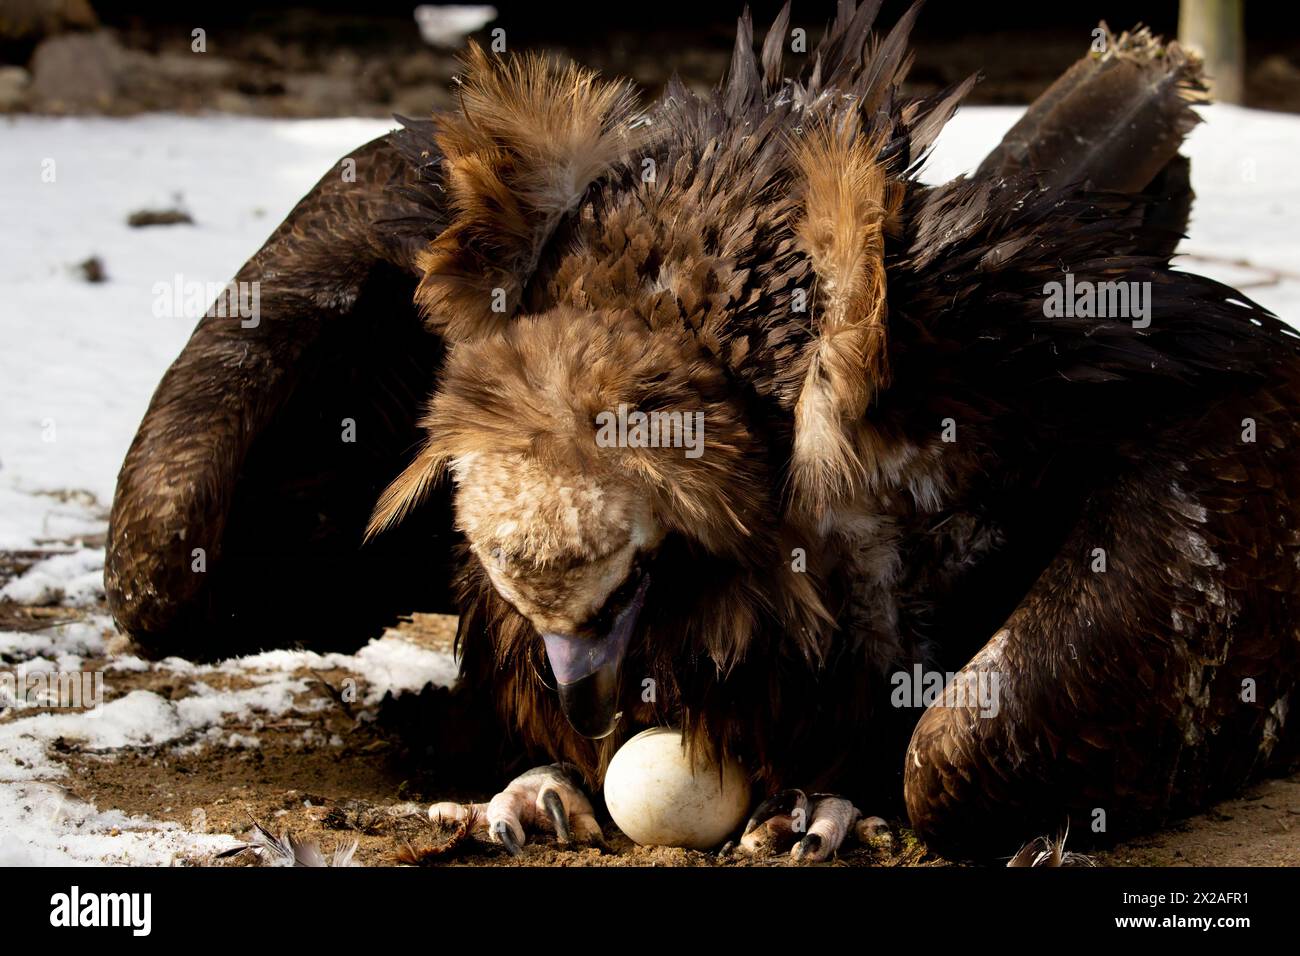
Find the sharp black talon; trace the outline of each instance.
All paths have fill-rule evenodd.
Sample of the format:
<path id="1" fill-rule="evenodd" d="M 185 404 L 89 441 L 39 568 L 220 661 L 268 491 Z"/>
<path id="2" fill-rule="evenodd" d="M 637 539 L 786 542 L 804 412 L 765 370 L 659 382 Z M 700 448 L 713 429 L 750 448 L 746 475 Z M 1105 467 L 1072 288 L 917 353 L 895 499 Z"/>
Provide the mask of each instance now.
<path id="1" fill-rule="evenodd" d="M 817 834 L 807 834 L 795 847 L 792 854 L 793 859 L 798 861 L 810 856 L 814 856 L 821 851 L 823 843 L 822 837 Z"/>
<path id="2" fill-rule="evenodd" d="M 517 857 L 522 855 L 522 846 L 515 836 L 512 830 L 505 821 L 499 820 L 492 824 L 491 831 L 493 836 L 497 838 L 511 856 Z"/>
<path id="3" fill-rule="evenodd" d="M 773 817 L 792 814 L 801 807 L 805 812 L 805 823 L 807 822 L 808 800 L 804 792 L 797 788 L 777 792 L 760 803 L 751 816 L 742 835 L 747 835 Z"/>
<path id="4" fill-rule="evenodd" d="M 559 793 L 553 789 L 546 789 L 541 796 L 543 805 L 554 826 L 558 842 L 562 844 L 569 844 L 572 838 L 566 811 Z"/>

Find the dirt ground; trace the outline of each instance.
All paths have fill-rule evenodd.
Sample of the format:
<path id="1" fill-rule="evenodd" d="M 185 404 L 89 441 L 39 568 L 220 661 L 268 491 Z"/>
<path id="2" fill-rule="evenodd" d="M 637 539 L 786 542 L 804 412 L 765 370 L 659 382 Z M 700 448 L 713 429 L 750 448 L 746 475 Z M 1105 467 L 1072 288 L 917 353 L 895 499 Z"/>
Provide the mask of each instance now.
<path id="1" fill-rule="evenodd" d="M 252 726 L 230 721 L 222 729 L 237 739 L 256 736 L 261 745 L 255 748 L 209 746 L 197 751 L 174 742 L 158 750 L 87 754 L 68 743 L 60 756 L 72 772 L 64 782 L 71 797 L 155 819 L 232 835 L 232 848 L 257 820 L 270 831 L 316 842 L 327 856 L 337 847 L 357 840 L 356 863 L 374 866 L 395 865 L 407 847 L 419 852 L 446 843 L 451 834 L 427 821 L 428 804 L 446 799 L 468 801 L 489 799 L 491 792 L 440 787 L 408 772 L 406 748 L 379 725 L 347 712 L 326 685 L 336 686 L 349 674 L 343 671 L 313 671 L 311 695 L 323 695 L 333 703 L 329 708 Z M 563 848 L 546 836 L 532 835 L 522 858 L 512 858 L 499 847 L 471 838 L 457 844 L 453 852 L 421 862 L 482 866 L 721 866 L 782 865 L 784 858 L 755 859 L 728 851 L 704 853 L 673 848 L 643 848 L 627 839 L 605 819 L 606 847 Z M 838 862 L 848 865 L 946 865 L 904 830 L 894 827 L 890 836 L 848 849 Z M 186 693 L 185 684 L 163 673 L 115 673 L 111 698 L 140 688 L 171 698 Z M 397 630 L 405 636 L 436 648 L 450 650 L 456 619 L 423 614 Z M 176 861 L 187 864 L 251 865 L 258 861 L 251 852 L 224 858 L 196 858 Z M 208 675 L 204 680 L 229 690 L 226 675 Z M 323 744 L 335 736 L 343 740 L 342 747 Z"/>
<path id="2" fill-rule="evenodd" d="M 223 724 L 223 745 L 181 740 L 157 747 L 96 753 L 61 738 L 54 745 L 58 759 L 72 771 L 60 781 L 72 796 L 103 809 L 113 808 L 213 834 L 229 834 L 232 851 L 258 822 L 277 835 L 287 832 L 318 844 L 326 854 L 357 840 L 355 861 L 363 865 L 394 865 L 411 853 L 425 865 L 737 866 L 785 864 L 785 857 L 756 860 L 727 850 L 710 853 L 635 846 L 605 820 L 606 848 L 561 849 L 547 838 L 534 837 L 521 858 L 511 858 L 502 849 L 430 824 L 424 810 L 434 800 L 486 800 L 490 793 L 434 784 L 412 768 L 409 750 L 383 721 L 344 702 L 337 691 L 347 671 L 303 671 L 309 686 L 294 713 L 266 721 L 255 715 Z M 1119 866 L 1251 866 L 1300 865 L 1300 772 L 1259 782 L 1240 795 L 1202 814 L 1094 856 L 1099 864 Z M 844 850 L 835 865 L 866 866 L 940 866 L 952 864 L 927 850 L 897 819 L 886 836 Z M 146 689 L 172 701 L 193 693 L 193 678 L 161 670 L 114 673 L 107 699 Z M 0 630 L 34 630 L 87 613 L 67 608 L 29 608 L 0 602 Z M 433 648 L 450 650 L 455 618 L 421 615 L 398 629 L 405 638 Z M 180 865 L 256 865 L 258 856 L 247 853 L 178 858 Z M 240 674 L 212 673 L 200 678 L 217 690 L 240 689 Z M 0 573 L 25 564 L 24 555 L 0 555 Z M 103 662 L 92 659 L 83 665 L 91 670 Z M 442 855 L 426 855 L 433 848 L 444 848 Z"/>

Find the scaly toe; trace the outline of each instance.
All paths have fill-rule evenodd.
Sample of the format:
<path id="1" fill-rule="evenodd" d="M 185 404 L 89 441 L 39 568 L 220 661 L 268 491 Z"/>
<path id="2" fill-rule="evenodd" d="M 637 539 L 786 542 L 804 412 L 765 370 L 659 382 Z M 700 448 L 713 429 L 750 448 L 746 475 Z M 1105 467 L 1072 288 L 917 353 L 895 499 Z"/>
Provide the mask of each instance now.
<path id="1" fill-rule="evenodd" d="M 818 794 L 814 796 L 812 820 L 807 833 L 791 850 L 791 858 L 796 862 L 824 862 L 835 855 L 860 816 L 860 811 L 848 800 L 840 796 Z"/>
<path id="2" fill-rule="evenodd" d="M 739 849 L 752 854 L 761 855 L 784 851 L 806 831 L 808 819 L 809 802 L 805 793 L 797 788 L 777 792 L 760 803 L 747 822 L 739 843 Z"/>

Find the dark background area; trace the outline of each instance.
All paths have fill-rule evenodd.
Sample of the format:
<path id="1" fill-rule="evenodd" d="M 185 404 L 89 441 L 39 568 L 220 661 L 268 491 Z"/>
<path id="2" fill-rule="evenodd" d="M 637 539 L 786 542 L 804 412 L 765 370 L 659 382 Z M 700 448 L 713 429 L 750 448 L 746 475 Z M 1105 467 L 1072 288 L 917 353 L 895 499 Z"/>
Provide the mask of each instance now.
<path id="1" fill-rule="evenodd" d="M 725 0 L 655 0 L 654 4 L 511 0 L 493 2 L 502 20 L 528 33 L 530 39 L 570 40 L 598 40 L 610 26 L 639 32 L 655 25 L 664 30 L 691 33 L 711 27 L 729 34 L 744 3 Z M 928 0 L 917 29 L 918 36 L 1042 28 L 1083 29 L 1099 19 L 1109 19 L 1115 27 L 1124 20 L 1141 21 L 1168 33 L 1176 28 L 1178 0 L 1117 0 L 1023 3 L 962 0 Z M 410 0 L 377 0 L 360 5 L 354 0 L 323 0 L 308 4 L 268 4 L 198 0 L 181 5 L 172 0 L 136 0 L 132 2 L 102 1 L 93 5 L 104 21 L 119 25 L 136 16 L 156 22 L 208 20 L 213 23 L 241 24 L 259 16 L 274 17 L 295 6 L 329 17 L 409 22 L 415 3 Z M 1300 20 L 1300 6 L 1287 0 L 1250 0 L 1246 7 L 1248 29 L 1287 24 L 1293 33 Z M 792 22 L 813 26 L 833 17 L 836 0 L 797 0 L 792 6 Z M 768 23 L 782 5 L 782 0 L 753 0 L 748 4 L 756 23 Z M 910 6 L 910 0 L 884 0 L 881 18 L 889 24 Z"/>
<path id="2" fill-rule="evenodd" d="M 449 104 L 448 84 L 455 69 L 454 53 L 429 46 L 421 38 L 413 14 L 416 2 L 328 0 L 307 5 L 277 6 L 209 0 L 180 4 L 158 0 L 0 0 L 0 69 L 0 111 L 125 114 L 154 109 L 193 111 L 210 109 L 271 115 L 386 115 L 393 112 L 420 113 Z M 981 3 L 933 0 L 925 6 L 913 35 L 917 60 L 909 81 L 915 92 L 928 92 L 980 70 L 985 75 L 971 102 L 1025 103 L 1089 48 L 1091 30 L 1102 19 L 1117 31 L 1142 22 L 1165 36 L 1177 35 L 1178 1 L 1120 2 Z M 684 0 L 598 4 L 499 0 L 497 19 L 475 35 L 484 40 L 494 26 L 506 29 L 509 49 L 544 49 L 607 72 L 630 76 L 652 94 L 675 70 L 695 88 L 711 87 L 725 70 L 742 1 L 688 2 Z M 1300 111 L 1300 4 L 1247 0 L 1246 106 Z M 810 47 L 835 12 L 834 0 L 799 0 L 793 6 L 792 25 L 807 28 Z M 779 8 L 777 0 L 750 3 L 759 39 Z M 886 29 L 910 6 L 905 0 L 885 0 L 878 24 Z M 206 30 L 207 53 L 191 52 L 191 30 Z"/>

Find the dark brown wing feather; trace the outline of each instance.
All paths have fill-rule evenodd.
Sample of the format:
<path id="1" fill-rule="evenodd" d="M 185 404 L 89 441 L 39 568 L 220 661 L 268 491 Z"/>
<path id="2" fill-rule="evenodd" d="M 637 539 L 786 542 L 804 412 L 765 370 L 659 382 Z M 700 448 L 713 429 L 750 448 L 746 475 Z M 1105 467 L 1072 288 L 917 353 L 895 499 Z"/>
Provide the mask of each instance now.
<path id="1" fill-rule="evenodd" d="M 1275 757 L 1300 670 L 1300 571 L 1300 538 L 1294 529 L 1300 506 L 1300 433 L 1293 410 L 1300 399 L 1300 376 L 1294 366 L 1268 385 L 1122 448 L 1105 488 L 1092 495 L 1072 533 L 995 637 L 966 668 L 966 673 L 998 673 L 1003 681 L 1000 711 L 992 717 L 965 706 L 928 709 L 916 730 L 906 762 L 906 795 L 913 824 L 937 847 L 969 854 L 1008 852 L 1020 837 L 1069 827 L 1086 842 L 1130 834 L 1231 792 Z M 1256 422 L 1258 441 L 1243 442 L 1243 418 Z"/>
<path id="2" fill-rule="evenodd" d="M 953 701 L 923 713 L 905 760 L 905 797 L 913 824 L 936 848 L 971 855 L 1007 853 L 1020 841 L 1067 825 L 1085 842 L 1132 833 L 1229 792 L 1277 755 L 1300 667 L 1296 520 L 1300 517 L 1296 409 L 1300 397 L 1296 332 L 1234 289 L 1168 267 L 1191 204 L 1187 162 L 1176 151 L 1195 119 L 1187 104 L 1202 87 L 1194 63 L 1141 35 L 1112 58 L 1084 58 L 1034 104 L 972 178 L 911 195 L 907 235 L 889 277 L 899 386 L 889 398 L 917 419 L 953 415 L 966 424 L 965 443 L 983 447 L 999 476 L 1021 489 L 1012 507 L 998 503 L 998 482 L 985 483 L 976 509 L 1012 541 L 928 618 L 946 666 L 961 666 L 973 634 L 996 634 L 961 671 L 964 677 L 996 674 L 1002 681 L 1001 707 L 993 716 Z M 1149 324 L 1132 315 L 1079 317 L 1047 314 L 1045 285 L 1068 274 L 1077 281 L 1149 282 Z M 1258 428 L 1258 441 L 1245 441 L 1247 422 Z"/>
<path id="3" fill-rule="evenodd" d="M 370 506 L 419 438 L 413 420 L 441 359 L 442 344 L 419 323 L 411 299 L 415 284 L 413 256 L 442 226 L 431 157 L 416 165 L 382 138 L 354 152 L 355 181 L 342 163 L 322 178 L 236 276 L 237 283 L 259 283 L 260 322 L 245 329 L 239 318 L 205 317 L 158 387 L 121 470 L 111 517 L 105 577 L 109 603 L 116 620 L 148 653 L 207 655 L 296 642 L 353 644 L 422 598 L 437 606 L 450 524 L 446 503 L 432 507 L 404 535 L 361 551 L 361 534 Z M 397 140 L 408 155 L 422 152 L 419 128 Z M 345 419 L 355 422 L 355 442 L 344 441 Z M 423 533 L 422 550 L 410 546 Z"/>
<path id="4" fill-rule="evenodd" d="M 1184 138 L 1200 120 L 1190 106 L 1205 101 L 1205 88 L 1197 59 L 1174 43 L 1162 44 L 1145 29 L 1116 36 L 1105 30 L 1105 51 L 1082 57 L 1037 99 L 978 168 L 977 178 L 1011 176 L 1024 171 L 1033 174 L 1040 186 L 1078 186 L 1090 189 L 1135 193 L 1144 189 L 1177 151 Z"/>

